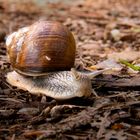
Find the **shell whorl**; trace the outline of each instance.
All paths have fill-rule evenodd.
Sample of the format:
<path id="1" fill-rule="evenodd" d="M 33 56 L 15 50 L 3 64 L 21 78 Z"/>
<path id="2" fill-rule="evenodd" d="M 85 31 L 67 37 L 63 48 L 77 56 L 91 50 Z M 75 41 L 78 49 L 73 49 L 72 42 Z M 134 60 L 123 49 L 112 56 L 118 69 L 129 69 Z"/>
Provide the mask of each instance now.
<path id="1" fill-rule="evenodd" d="M 74 38 L 72 34 L 65 26 L 58 22 L 48 21 L 40 21 L 35 23 L 30 26 L 22 28 L 8 36 L 6 41 L 6 45 L 9 59 L 12 66 L 16 71 L 24 75 L 30 75 L 39 76 L 48 72 L 51 71 L 70 70 L 73 66 L 75 61 L 75 57 L 76 47 Z"/>

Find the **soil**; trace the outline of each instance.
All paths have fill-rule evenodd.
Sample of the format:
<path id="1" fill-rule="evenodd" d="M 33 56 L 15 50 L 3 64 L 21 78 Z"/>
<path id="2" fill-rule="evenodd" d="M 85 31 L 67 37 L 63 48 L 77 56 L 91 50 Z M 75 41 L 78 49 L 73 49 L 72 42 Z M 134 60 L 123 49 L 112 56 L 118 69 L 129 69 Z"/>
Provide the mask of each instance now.
<path id="1" fill-rule="evenodd" d="M 112 59 L 118 63 L 118 58 L 123 58 L 134 64 L 139 64 L 140 60 L 139 50 L 140 51 L 140 0 L 113 0 L 94 0 L 79 1 L 71 3 L 63 3 L 59 2 L 55 3 L 43 3 L 41 6 L 31 1 L 19 2 L 1 0 L 0 3 L 0 140 L 43 140 L 47 139 L 80 140 L 92 140 L 96 139 L 103 140 L 136 140 L 140 139 L 140 79 L 139 72 L 129 72 L 128 67 L 121 65 L 121 69 L 119 72 L 100 75 L 92 80 L 93 89 L 94 89 L 96 93 L 87 98 L 76 98 L 64 101 L 57 101 L 49 97 L 33 95 L 26 91 L 13 87 L 6 82 L 6 73 L 13 70 L 6 55 L 5 39 L 7 35 L 22 27 L 27 26 L 39 20 L 56 20 L 66 25 L 73 34 L 76 40 L 77 47 L 77 51 L 75 63 L 75 67 L 79 70 L 95 69 L 97 65 L 106 60 Z"/>

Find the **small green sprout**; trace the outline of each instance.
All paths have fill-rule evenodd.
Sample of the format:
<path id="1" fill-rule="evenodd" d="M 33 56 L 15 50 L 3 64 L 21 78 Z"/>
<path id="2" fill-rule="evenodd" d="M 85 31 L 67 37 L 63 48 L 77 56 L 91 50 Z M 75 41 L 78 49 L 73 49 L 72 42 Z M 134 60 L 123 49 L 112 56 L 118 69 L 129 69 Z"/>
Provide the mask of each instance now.
<path id="1" fill-rule="evenodd" d="M 136 71 L 140 71 L 140 66 L 137 66 L 130 63 L 126 60 L 121 59 L 118 61 L 122 64 L 123 64 L 128 67 Z"/>

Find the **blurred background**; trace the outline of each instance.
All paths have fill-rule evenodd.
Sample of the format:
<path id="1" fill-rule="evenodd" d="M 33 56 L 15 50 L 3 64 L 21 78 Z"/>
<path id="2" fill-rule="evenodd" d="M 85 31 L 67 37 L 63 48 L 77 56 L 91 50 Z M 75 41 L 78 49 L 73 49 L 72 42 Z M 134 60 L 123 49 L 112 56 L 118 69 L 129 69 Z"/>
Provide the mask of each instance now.
<path id="1" fill-rule="evenodd" d="M 101 61 L 107 58 L 111 58 L 115 56 L 114 53 L 112 57 L 111 53 L 116 52 L 120 52 L 126 49 L 126 48 L 130 48 L 139 51 L 139 38 L 140 10 L 139 6 L 140 4 L 140 0 L 134 0 L 136 1 L 130 0 L 21 0 L 23 1 L 17 0 L 0 0 L 0 32 L 1 40 L 10 33 L 22 27 L 27 26 L 39 20 L 54 20 L 59 21 L 68 27 L 70 31 L 74 34 L 76 41 L 78 54 L 77 52 L 76 66 L 83 65 L 86 67 L 96 64 L 99 61 Z M 134 60 L 127 57 L 125 58 L 129 60 Z"/>

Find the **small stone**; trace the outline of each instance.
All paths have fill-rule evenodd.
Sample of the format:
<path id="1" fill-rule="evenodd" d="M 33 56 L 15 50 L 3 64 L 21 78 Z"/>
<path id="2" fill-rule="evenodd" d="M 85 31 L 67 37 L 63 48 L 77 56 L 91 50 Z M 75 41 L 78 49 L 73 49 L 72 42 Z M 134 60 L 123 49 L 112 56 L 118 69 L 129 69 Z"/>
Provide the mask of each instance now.
<path id="1" fill-rule="evenodd" d="M 31 115 L 32 116 L 37 115 L 35 114 L 39 113 L 39 109 L 37 108 L 23 108 L 19 110 L 18 113 L 19 114 Z"/>
<path id="2" fill-rule="evenodd" d="M 110 32 L 112 37 L 115 41 L 119 41 L 121 37 L 121 34 L 119 30 L 117 29 L 112 29 L 114 30 L 110 30 L 112 31 Z"/>

